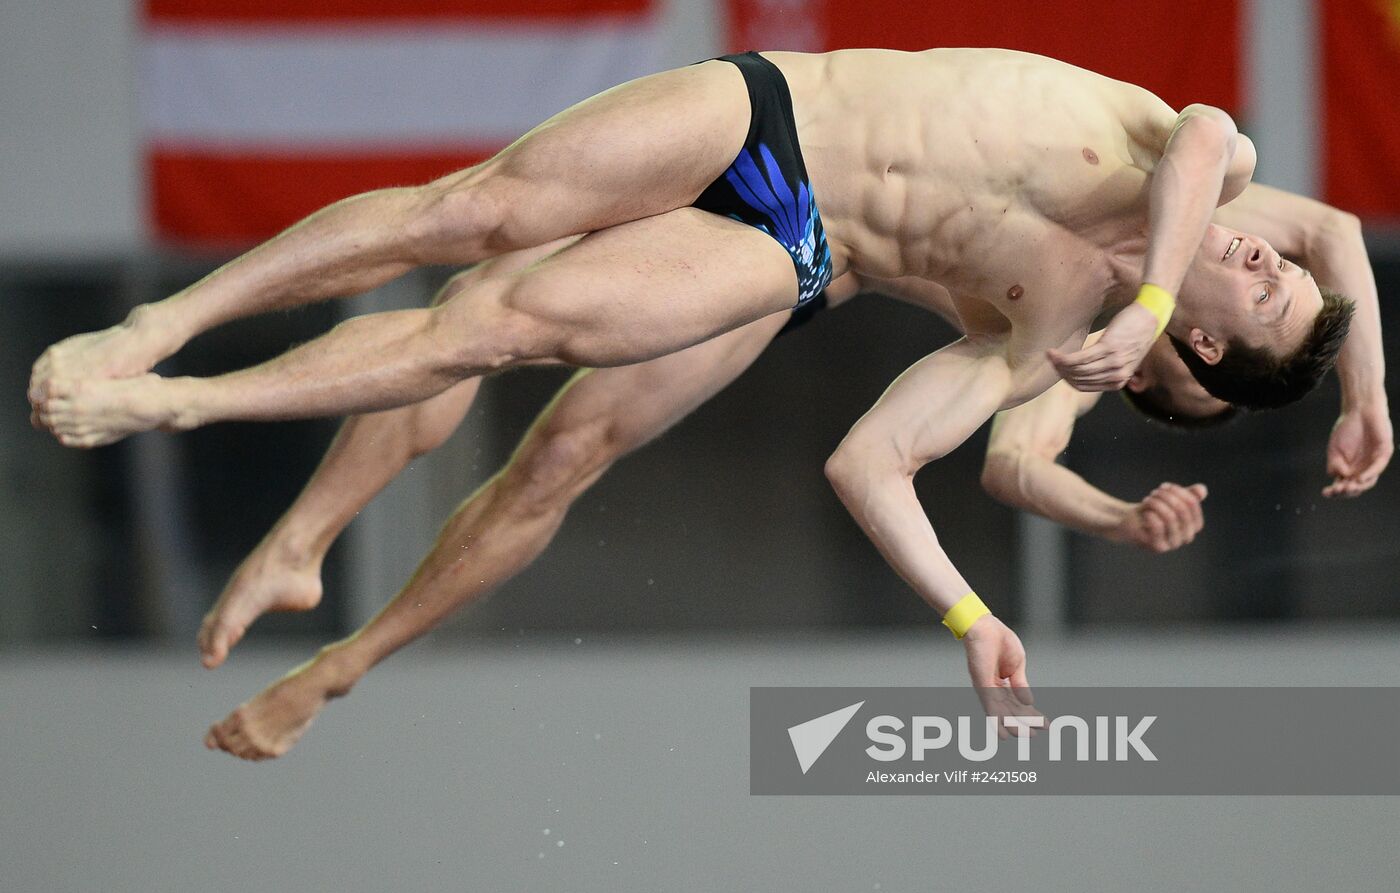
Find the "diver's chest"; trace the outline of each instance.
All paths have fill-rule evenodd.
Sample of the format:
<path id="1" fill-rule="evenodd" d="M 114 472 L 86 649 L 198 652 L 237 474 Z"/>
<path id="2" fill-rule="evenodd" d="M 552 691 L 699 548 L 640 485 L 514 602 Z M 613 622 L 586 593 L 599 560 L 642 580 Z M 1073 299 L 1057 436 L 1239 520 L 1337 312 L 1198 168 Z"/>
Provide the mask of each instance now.
<path id="1" fill-rule="evenodd" d="M 1023 299 L 1033 291 L 1082 291 L 1107 287 L 1113 282 L 1113 269 L 1108 252 L 1095 241 L 1039 214 L 1023 212 L 1008 214 L 1003 223 L 987 232 L 966 255 L 972 262 L 968 268 L 977 270 L 977 292 L 990 298 L 999 296 L 1011 301 Z"/>

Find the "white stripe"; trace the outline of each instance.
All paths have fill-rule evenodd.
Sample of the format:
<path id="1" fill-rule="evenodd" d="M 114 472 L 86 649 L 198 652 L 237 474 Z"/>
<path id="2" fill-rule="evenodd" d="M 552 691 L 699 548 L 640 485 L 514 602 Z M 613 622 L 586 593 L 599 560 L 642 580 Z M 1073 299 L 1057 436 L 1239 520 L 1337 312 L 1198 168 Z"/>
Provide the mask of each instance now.
<path id="1" fill-rule="evenodd" d="M 1255 180 L 1312 197 L 1319 191 L 1323 145 L 1320 135 L 1320 76 L 1318 70 L 1318 11 L 1312 0 L 1246 0 L 1240 11 L 1246 73 L 1249 134 L 1256 144 L 1258 159 Z"/>
<path id="2" fill-rule="evenodd" d="M 655 17 L 573 26 L 489 27 L 376 27 L 372 29 L 189 29 L 158 27 L 148 32 L 143 48 L 144 114 L 148 138 L 158 143 L 236 149 L 262 146 L 374 148 L 508 142 L 561 109 L 598 92 L 661 67 L 664 37 Z"/>

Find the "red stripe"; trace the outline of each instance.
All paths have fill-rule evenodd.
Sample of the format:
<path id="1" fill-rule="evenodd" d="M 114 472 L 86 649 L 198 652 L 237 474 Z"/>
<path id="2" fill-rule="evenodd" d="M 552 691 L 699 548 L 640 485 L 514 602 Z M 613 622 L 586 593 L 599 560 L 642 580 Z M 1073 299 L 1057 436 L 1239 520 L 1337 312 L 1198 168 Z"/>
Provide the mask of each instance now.
<path id="1" fill-rule="evenodd" d="M 934 47 L 1002 47 L 1047 55 L 1149 89 L 1176 108 L 1195 102 L 1215 104 L 1233 112 L 1243 111 L 1239 53 L 1240 0 L 1180 0 L 1128 3 L 1117 0 L 1077 0 L 1073 3 L 1038 0 L 940 0 L 934 3 L 905 0 L 863 0 L 859 4 L 837 0 L 795 0 L 782 4 L 759 0 L 728 0 L 731 50 L 780 49 L 783 42 L 804 43 L 813 51 L 865 46 L 917 51 Z"/>
<path id="2" fill-rule="evenodd" d="M 1400 25 L 1374 0 L 1331 0 L 1320 5 L 1322 30 L 1324 150 L 1324 197 L 1328 202 L 1363 216 L 1400 219 L 1400 121 L 1396 97 L 1400 95 Z"/>
<path id="3" fill-rule="evenodd" d="M 557 19 L 570 20 L 604 17 L 641 16 L 653 11 L 657 0 L 144 0 L 147 20 L 161 24 L 248 24 L 311 23 L 334 24 L 436 20 L 512 19 L 519 20 Z"/>
<path id="4" fill-rule="evenodd" d="M 149 155 L 150 199 L 156 235 L 166 241 L 223 245 L 257 242 L 269 237 L 329 203 L 363 191 L 390 186 L 422 183 L 489 158 L 498 147 L 465 147 L 459 150 L 417 153 L 369 154 L 224 155 L 190 150 L 156 149 Z"/>

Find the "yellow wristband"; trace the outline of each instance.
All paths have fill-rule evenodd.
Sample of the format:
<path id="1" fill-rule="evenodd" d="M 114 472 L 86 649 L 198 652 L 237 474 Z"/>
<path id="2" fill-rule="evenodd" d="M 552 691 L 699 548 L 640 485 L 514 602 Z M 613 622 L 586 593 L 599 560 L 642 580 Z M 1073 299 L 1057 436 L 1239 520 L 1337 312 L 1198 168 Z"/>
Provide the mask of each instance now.
<path id="1" fill-rule="evenodd" d="M 1174 310 L 1176 301 L 1173 296 L 1163 288 L 1149 283 L 1142 283 L 1136 301 L 1150 311 L 1157 318 L 1158 323 L 1154 336 L 1154 340 L 1163 333 Z"/>
<path id="2" fill-rule="evenodd" d="M 983 616 L 991 613 L 989 609 L 974 592 L 970 592 L 950 608 L 943 617 L 943 624 L 950 629 L 957 639 L 962 639 L 974 622 Z"/>

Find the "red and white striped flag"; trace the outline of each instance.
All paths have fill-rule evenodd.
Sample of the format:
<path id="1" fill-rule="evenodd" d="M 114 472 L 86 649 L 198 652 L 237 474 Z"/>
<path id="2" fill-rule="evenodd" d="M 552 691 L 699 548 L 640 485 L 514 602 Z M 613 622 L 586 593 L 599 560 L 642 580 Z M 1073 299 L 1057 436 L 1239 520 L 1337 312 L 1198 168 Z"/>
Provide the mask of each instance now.
<path id="1" fill-rule="evenodd" d="M 486 158 L 531 127 L 580 99 L 660 67 L 665 44 L 656 0 L 250 0 L 147 0 L 142 52 L 143 110 L 150 186 L 149 213 L 156 238 L 187 243 L 240 243 L 264 238 L 329 202 L 366 189 L 422 182 Z"/>

